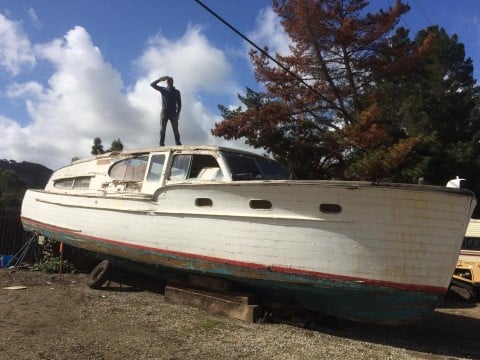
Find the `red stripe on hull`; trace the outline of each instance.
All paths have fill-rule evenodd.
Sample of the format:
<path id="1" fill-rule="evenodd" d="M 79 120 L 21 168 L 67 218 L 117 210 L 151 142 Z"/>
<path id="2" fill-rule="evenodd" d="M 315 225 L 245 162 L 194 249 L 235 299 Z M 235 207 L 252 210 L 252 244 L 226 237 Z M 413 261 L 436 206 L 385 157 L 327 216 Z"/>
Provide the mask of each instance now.
<path id="1" fill-rule="evenodd" d="M 274 272 L 284 274 L 289 274 L 311 278 L 324 279 L 335 281 L 344 281 L 355 282 L 369 286 L 385 287 L 397 289 L 444 295 L 448 289 L 442 287 L 423 285 L 399 283 L 380 280 L 375 280 L 349 276 L 332 274 L 295 268 L 273 265 L 266 265 L 202 255 L 162 249 L 127 243 L 109 239 L 101 238 L 83 234 L 79 231 L 47 224 L 23 217 L 22 222 L 54 232 L 59 232 L 94 241 L 96 241 L 120 247 L 147 251 L 160 254 L 207 261 L 219 264 L 225 264 L 242 268 L 267 272 Z"/>

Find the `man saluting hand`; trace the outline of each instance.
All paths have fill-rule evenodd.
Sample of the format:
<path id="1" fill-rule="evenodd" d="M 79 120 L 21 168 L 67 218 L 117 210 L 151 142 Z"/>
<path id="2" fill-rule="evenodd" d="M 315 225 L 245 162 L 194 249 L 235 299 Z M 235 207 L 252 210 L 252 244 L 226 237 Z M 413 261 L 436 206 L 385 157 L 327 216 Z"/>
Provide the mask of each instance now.
<path id="1" fill-rule="evenodd" d="M 160 130 L 160 146 L 164 146 L 165 142 L 165 133 L 168 120 L 170 120 L 174 134 L 176 145 L 181 145 L 179 132 L 178 129 L 178 122 L 181 109 L 181 98 L 180 91 L 173 86 L 173 78 L 169 76 L 163 76 L 151 83 L 151 86 L 162 94 L 162 110 L 160 116 L 161 127 Z M 167 80 L 167 87 L 159 86 L 158 83 Z"/>

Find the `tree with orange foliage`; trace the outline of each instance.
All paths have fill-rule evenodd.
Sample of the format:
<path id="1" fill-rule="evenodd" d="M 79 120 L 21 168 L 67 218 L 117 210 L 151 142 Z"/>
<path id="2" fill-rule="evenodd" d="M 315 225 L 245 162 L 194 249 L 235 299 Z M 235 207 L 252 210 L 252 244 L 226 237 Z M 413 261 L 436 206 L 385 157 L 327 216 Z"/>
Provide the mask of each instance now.
<path id="1" fill-rule="evenodd" d="M 238 96 L 244 107 L 232 110 L 219 106 L 224 120 L 216 124 L 212 132 L 216 136 L 232 139 L 245 138 L 248 145 L 263 149 L 284 163 L 300 178 L 336 178 L 374 180 L 392 180 L 420 139 L 407 133 L 404 124 L 389 116 L 389 107 L 382 93 L 382 78 L 390 82 L 402 77 L 418 64 L 428 47 L 429 37 L 425 38 L 424 44 L 414 47 L 412 42 L 406 41 L 399 35 L 400 40 L 396 43 L 391 35 L 401 16 L 410 9 L 408 5 L 399 0 L 391 8 L 373 13 L 365 13 L 368 2 L 363 0 L 274 0 L 273 7 L 293 44 L 290 54 L 284 56 L 277 54 L 275 58 L 281 67 L 272 63 L 266 54 L 252 49 L 250 55 L 255 68 L 256 79 L 265 86 L 266 92 L 262 93 L 247 89 L 246 96 Z"/>

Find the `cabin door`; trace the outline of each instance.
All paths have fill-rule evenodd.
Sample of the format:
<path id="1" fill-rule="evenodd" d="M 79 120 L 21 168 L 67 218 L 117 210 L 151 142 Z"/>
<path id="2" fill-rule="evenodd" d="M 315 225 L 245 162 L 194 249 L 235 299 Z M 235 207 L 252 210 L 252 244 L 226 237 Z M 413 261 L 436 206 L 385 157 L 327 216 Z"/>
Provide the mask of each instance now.
<path id="1" fill-rule="evenodd" d="M 166 158 L 167 153 L 152 153 L 150 155 L 148 167 L 142 187 L 142 193 L 152 194 L 163 184 L 164 180 L 165 166 Z"/>

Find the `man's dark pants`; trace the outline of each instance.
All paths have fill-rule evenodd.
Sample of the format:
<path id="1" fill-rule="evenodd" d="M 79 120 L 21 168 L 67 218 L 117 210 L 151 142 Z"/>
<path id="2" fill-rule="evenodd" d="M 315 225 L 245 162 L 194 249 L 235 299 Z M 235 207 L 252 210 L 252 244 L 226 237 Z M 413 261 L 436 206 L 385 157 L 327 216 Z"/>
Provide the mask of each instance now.
<path id="1" fill-rule="evenodd" d="M 170 120 L 172 127 L 175 139 L 176 146 L 177 145 L 181 145 L 180 139 L 180 135 L 178 129 L 178 115 L 169 115 L 162 113 L 161 116 L 160 142 L 160 146 L 164 146 L 165 142 L 165 138 L 166 128 L 168 120 Z"/>

